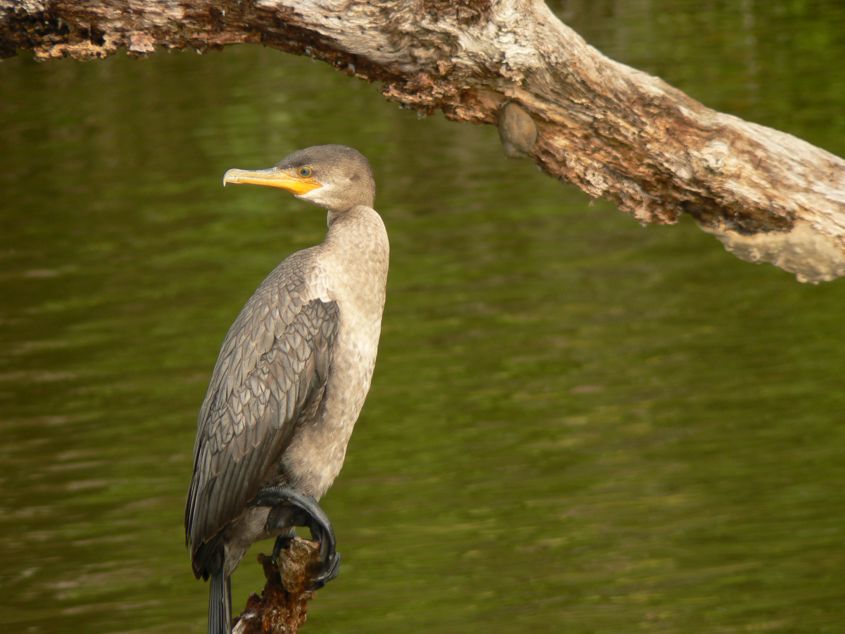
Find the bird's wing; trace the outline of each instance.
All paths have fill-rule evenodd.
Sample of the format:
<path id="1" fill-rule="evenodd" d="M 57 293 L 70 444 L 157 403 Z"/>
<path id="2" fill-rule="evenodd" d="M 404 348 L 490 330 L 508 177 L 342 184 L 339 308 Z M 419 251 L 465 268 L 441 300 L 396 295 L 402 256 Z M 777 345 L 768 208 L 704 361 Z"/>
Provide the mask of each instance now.
<path id="1" fill-rule="evenodd" d="M 234 518 L 277 466 L 279 458 L 302 411 L 323 393 L 327 379 L 333 344 L 339 327 L 339 308 L 334 301 L 305 300 L 298 284 L 290 283 L 270 293 L 257 292 L 243 310 L 227 335 L 200 414 L 195 451 L 194 470 L 185 513 L 186 539 L 194 552 Z"/>

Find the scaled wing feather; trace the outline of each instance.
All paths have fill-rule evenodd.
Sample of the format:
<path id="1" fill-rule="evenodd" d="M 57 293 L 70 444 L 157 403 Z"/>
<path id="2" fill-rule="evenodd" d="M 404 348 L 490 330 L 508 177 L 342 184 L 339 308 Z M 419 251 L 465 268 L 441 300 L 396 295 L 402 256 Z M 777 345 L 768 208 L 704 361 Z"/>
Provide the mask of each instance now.
<path id="1" fill-rule="evenodd" d="M 199 417 L 193 476 L 185 512 L 186 538 L 194 554 L 240 513 L 259 488 L 275 475 L 280 457 L 302 413 L 314 409 L 315 399 L 322 398 L 328 376 L 332 346 L 338 330 L 339 312 L 337 304 L 316 299 L 304 301 L 297 283 L 271 284 L 272 274 L 246 305 L 226 337 Z M 195 573 L 204 574 L 202 563 L 195 561 Z"/>

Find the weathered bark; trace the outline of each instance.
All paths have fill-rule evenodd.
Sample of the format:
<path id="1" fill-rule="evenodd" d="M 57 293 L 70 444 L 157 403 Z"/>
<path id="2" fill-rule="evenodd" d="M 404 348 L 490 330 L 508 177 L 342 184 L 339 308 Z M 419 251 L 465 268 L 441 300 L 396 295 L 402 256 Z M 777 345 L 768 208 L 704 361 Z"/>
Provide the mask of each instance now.
<path id="1" fill-rule="evenodd" d="M 660 80 L 604 57 L 564 24 L 539 0 L 387 0 L 383 1 L 197 0 L 0 0 L 0 54 L 32 49 L 38 59 L 103 57 L 123 48 L 136 55 L 151 53 L 155 47 L 203 49 L 254 41 L 289 52 L 325 60 L 348 74 L 382 83 L 385 97 L 427 113 L 439 109 L 452 120 L 497 124 L 502 107 L 511 102 L 520 106 L 502 119 L 500 130 L 508 154 L 526 154 L 552 176 L 572 182 L 593 197 L 606 196 L 643 223 L 672 223 L 687 213 L 741 258 L 770 261 L 808 281 L 828 280 L 845 274 L 845 160 L 789 135 L 709 109 Z"/>
<path id="2" fill-rule="evenodd" d="M 295 538 L 280 559 L 279 568 L 275 565 L 270 557 L 259 555 L 258 560 L 264 571 L 266 583 L 261 596 L 254 594 L 249 597 L 246 607 L 233 628 L 233 634 L 295 634 L 306 619 L 308 602 L 315 594 L 309 589 L 312 577 L 312 567 L 319 564 L 319 545 L 313 542 Z"/>

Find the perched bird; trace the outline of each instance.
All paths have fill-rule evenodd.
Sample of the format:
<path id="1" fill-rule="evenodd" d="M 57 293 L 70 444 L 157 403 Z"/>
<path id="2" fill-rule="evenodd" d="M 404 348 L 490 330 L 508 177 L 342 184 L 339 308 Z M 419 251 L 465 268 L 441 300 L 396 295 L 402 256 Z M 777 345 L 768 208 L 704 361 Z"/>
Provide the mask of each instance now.
<path id="1" fill-rule="evenodd" d="M 209 634 L 227 634 L 231 625 L 230 577 L 252 542 L 276 536 L 276 554 L 286 546 L 296 526 L 306 526 L 320 543 L 321 571 L 313 583 L 318 588 L 337 575 L 339 563 L 332 526 L 318 503 L 341 470 L 350 436 L 368 392 L 376 360 L 388 272 L 389 244 L 383 221 L 374 209 L 375 184 L 369 162 L 358 151 L 342 145 L 321 145 L 294 152 L 269 170 L 227 170 L 223 183 L 260 185 L 280 188 L 328 210 L 326 239 L 320 244 L 290 255 L 261 283 L 225 336 L 199 416 L 192 478 L 185 510 L 185 530 L 195 575 L 209 580 Z"/>

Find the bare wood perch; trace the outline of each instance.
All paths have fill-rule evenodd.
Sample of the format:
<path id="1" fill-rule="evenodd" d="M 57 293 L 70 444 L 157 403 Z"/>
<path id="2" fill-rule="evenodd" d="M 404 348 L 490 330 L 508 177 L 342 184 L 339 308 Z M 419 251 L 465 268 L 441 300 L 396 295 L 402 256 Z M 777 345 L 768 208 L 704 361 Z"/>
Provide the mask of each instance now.
<path id="1" fill-rule="evenodd" d="M 87 0 L 0 0 L 0 54 L 10 55 L 21 49 L 33 51 L 37 59 L 105 57 L 122 48 L 134 56 L 152 53 L 156 47 L 208 49 L 252 41 L 325 61 L 347 74 L 381 83 L 385 97 L 423 112 L 442 110 L 450 120 L 497 124 L 501 107 L 512 102 L 535 125 L 536 139 L 526 145 L 523 138 L 502 137 L 509 152 L 530 157 L 550 175 L 573 183 L 593 197 L 605 196 L 643 223 L 673 223 L 686 214 L 721 240 L 730 251 L 749 261 L 769 261 L 807 281 L 829 280 L 845 274 L 845 160 L 790 135 L 714 111 L 660 80 L 603 56 L 557 19 L 541 0 L 344 0 L 297 2 L 290 0 Z"/>
<path id="2" fill-rule="evenodd" d="M 314 595 L 310 588 L 314 567 L 319 565 L 319 547 L 317 543 L 294 537 L 289 548 L 282 554 L 278 568 L 273 562 L 271 558 L 262 554 L 257 557 L 264 570 L 266 583 L 261 596 L 254 594 L 250 596 L 243 612 L 237 620 L 232 634 L 295 634 L 307 618 L 307 605 Z"/>

